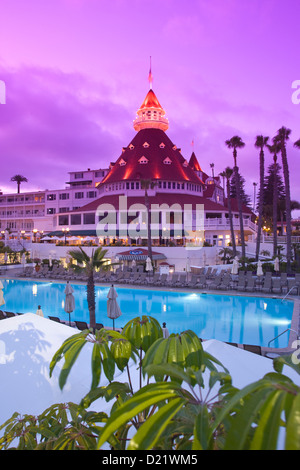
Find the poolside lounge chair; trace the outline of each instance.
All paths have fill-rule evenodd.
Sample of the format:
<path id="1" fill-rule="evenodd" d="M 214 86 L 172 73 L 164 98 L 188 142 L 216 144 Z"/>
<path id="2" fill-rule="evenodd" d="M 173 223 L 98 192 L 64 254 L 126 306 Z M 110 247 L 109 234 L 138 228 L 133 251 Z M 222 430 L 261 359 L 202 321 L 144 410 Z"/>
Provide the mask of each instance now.
<path id="1" fill-rule="evenodd" d="M 178 287 L 184 287 L 186 284 L 186 274 L 181 274 L 178 279 L 173 285 L 173 286 Z"/>
<path id="2" fill-rule="evenodd" d="M 212 273 L 212 268 L 210 267 L 208 267 L 205 273 L 206 278 L 209 279 L 210 277 L 211 271 Z"/>
<path id="3" fill-rule="evenodd" d="M 165 285 L 168 286 L 172 286 L 178 281 L 179 275 L 178 273 L 173 273 L 171 279 L 168 280 Z"/>
<path id="4" fill-rule="evenodd" d="M 135 284 L 140 285 L 147 284 L 149 283 L 149 279 L 147 275 L 147 273 L 143 273 L 145 272 L 141 273 L 140 274 L 140 275 L 138 279 Z"/>
<path id="5" fill-rule="evenodd" d="M 140 277 L 140 273 L 136 272 L 130 274 L 132 275 L 127 279 L 124 282 L 128 284 L 134 284 L 138 281 Z"/>
<path id="6" fill-rule="evenodd" d="M 272 292 L 275 293 L 281 293 L 282 291 L 281 280 L 278 278 L 276 278 L 272 280 Z"/>
<path id="7" fill-rule="evenodd" d="M 264 282 L 262 287 L 262 291 L 267 293 L 271 292 L 272 284 L 272 278 L 268 276 L 266 278 L 265 276 Z"/>
<path id="8" fill-rule="evenodd" d="M 126 283 L 126 280 L 130 278 L 131 272 L 129 271 L 128 271 L 124 273 L 123 271 L 123 276 L 117 281 L 120 283 Z"/>
<path id="9" fill-rule="evenodd" d="M 56 322 L 61 323 L 61 320 L 57 317 L 52 316 L 48 316 L 49 319 Z"/>
<path id="10" fill-rule="evenodd" d="M 161 277 L 159 273 L 155 273 L 150 283 L 151 283 L 152 286 L 156 286 L 159 281 L 160 281 L 160 277 Z"/>
<path id="11" fill-rule="evenodd" d="M 104 326 L 102 323 L 96 323 L 95 328 L 95 330 L 99 330 L 105 327 Z"/>
<path id="12" fill-rule="evenodd" d="M 244 350 L 260 355 L 262 355 L 261 347 L 257 345 L 252 345 L 244 344 L 243 347 Z"/>
<path id="13" fill-rule="evenodd" d="M 217 275 L 218 271 L 218 268 L 216 268 L 212 269 L 212 270 L 208 275 L 209 280 L 210 279 L 214 279 L 218 274 Z"/>
<path id="14" fill-rule="evenodd" d="M 6 318 L 12 318 L 16 316 L 16 314 L 12 312 L 6 311 L 5 312 Z"/>
<path id="15" fill-rule="evenodd" d="M 158 273 L 156 273 L 152 276 L 148 276 L 148 284 L 151 285 L 155 285 L 155 283 L 159 280 L 160 276 L 160 274 Z"/>
<path id="16" fill-rule="evenodd" d="M 197 285 L 199 275 L 197 274 L 192 274 L 192 276 L 190 280 L 186 283 L 186 286 L 191 288 L 196 287 L 196 283 Z M 205 276 L 204 277 L 205 279 Z"/>
<path id="17" fill-rule="evenodd" d="M 89 329 L 89 327 L 87 323 L 82 321 L 75 321 L 75 324 L 78 329 L 82 331 L 87 330 L 85 329 Z"/>
<path id="18" fill-rule="evenodd" d="M 241 276 L 238 278 L 238 282 L 236 288 L 239 291 L 245 291 L 246 289 L 246 276 Z"/>
<path id="19" fill-rule="evenodd" d="M 231 276 L 228 274 L 226 274 L 222 279 L 220 284 L 217 287 L 217 289 L 222 290 L 228 290 L 230 288 L 231 284 Z"/>
<path id="20" fill-rule="evenodd" d="M 299 294 L 299 286 L 296 281 L 296 279 L 288 279 L 287 293 L 290 293 L 292 295 L 296 295 L 296 293 Z"/>
<path id="21" fill-rule="evenodd" d="M 247 282 L 245 290 L 249 292 L 253 292 L 255 289 L 255 280 L 253 276 L 251 276 L 247 281 Z"/>
<path id="22" fill-rule="evenodd" d="M 209 289 L 217 289 L 219 285 L 220 285 L 222 281 L 222 277 L 220 273 L 219 275 L 215 277 L 215 278 L 208 286 Z"/>
<path id="23" fill-rule="evenodd" d="M 287 287 L 288 284 L 287 273 L 281 273 L 280 278 L 280 283 L 282 288 Z"/>
<path id="24" fill-rule="evenodd" d="M 3 311 L 1 309 L 0 311 L 0 320 L 7 318 L 6 317 Z"/>
<path id="25" fill-rule="evenodd" d="M 196 288 L 200 288 L 201 289 L 207 287 L 206 275 L 205 277 L 205 275 L 201 275 L 199 279 L 197 281 L 195 285 Z"/>
<path id="26" fill-rule="evenodd" d="M 154 285 L 159 286 L 164 285 L 167 280 L 167 276 L 169 275 L 165 274 L 162 274 L 159 278 L 154 284 Z"/>

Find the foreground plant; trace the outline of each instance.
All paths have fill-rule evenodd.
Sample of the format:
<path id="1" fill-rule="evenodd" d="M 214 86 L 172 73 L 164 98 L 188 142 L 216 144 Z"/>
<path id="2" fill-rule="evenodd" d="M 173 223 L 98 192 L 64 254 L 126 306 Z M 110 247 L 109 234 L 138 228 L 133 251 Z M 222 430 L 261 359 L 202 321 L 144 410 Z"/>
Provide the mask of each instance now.
<path id="1" fill-rule="evenodd" d="M 300 450 L 300 388 L 290 379 L 282 374 L 283 366 L 292 367 L 299 375 L 299 365 L 295 365 L 289 356 L 274 359 L 274 372 L 265 375 L 262 379 L 239 390 L 234 387 L 228 370 L 216 359 L 204 351 L 200 340 L 195 333 L 189 330 L 164 339 L 160 325 L 154 318 L 144 316 L 135 318 L 126 324 L 121 334 L 115 331 L 100 330 L 94 334 L 90 329 L 68 338 L 54 356 L 50 368 L 51 375 L 58 362 L 64 360 L 59 379 L 61 389 L 66 383 L 70 372 L 80 352 L 85 345 L 92 343 L 91 361 L 92 377 L 91 390 L 82 400 L 80 404 L 54 405 L 37 417 L 15 415 L 2 426 L 4 434 L 0 441 L 0 448 L 36 449 L 100 449 L 107 446 L 115 450 L 212 450 L 217 449 L 270 450 L 277 449 L 284 430 L 283 448 L 290 450 Z M 111 403 L 110 414 L 91 411 L 93 403 L 100 399 Z M 128 383 L 114 381 L 116 367 L 122 372 L 127 370 Z M 100 386 L 103 374 L 109 380 L 108 386 Z"/>

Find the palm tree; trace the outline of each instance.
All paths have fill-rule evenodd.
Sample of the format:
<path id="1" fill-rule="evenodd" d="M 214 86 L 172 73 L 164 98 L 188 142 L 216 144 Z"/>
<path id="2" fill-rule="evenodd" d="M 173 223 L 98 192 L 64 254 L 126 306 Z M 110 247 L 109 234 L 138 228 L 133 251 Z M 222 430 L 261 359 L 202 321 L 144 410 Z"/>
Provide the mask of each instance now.
<path id="1" fill-rule="evenodd" d="M 152 261 L 153 257 L 152 256 L 152 248 L 151 229 L 151 222 L 150 205 L 148 191 L 149 189 L 153 189 L 156 185 L 157 184 L 150 179 L 142 179 L 141 182 L 141 188 L 145 190 L 145 204 L 147 212 L 147 236 L 148 256 Z"/>
<path id="2" fill-rule="evenodd" d="M 273 138 L 273 142 L 279 145 L 281 153 L 283 170 L 284 179 L 285 185 L 285 192 L 286 202 L 285 206 L 286 216 L 286 250 L 287 268 L 287 272 L 289 272 L 291 267 L 291 203 L 290 190 L 289 169 L 288 165 L 286 147 L 286 143 L 289 139 L 290 133 L 291 135 L 291 130 L 283 126 L 278 130 L 277 135 Z"/>
<path id="3" fill-rule="evenodd" d="M 274 144 L 272 145 L 268 145 L 268 148 L 271 154 L 273 154 L 274 169 L 273 190 L 273 245 L 273 256 L 275 257 L 277 254 L 277 227 L 278 213 L 277 215 L 278 207 L 278 197 L 277 174 L 277 155 L 280 151 L 280 148 L 278 144 Z"/>
<path id="4" fill-rule="evenodd" d="M 12 181 L 17 183 L 17 189 L 18 195 L 20 192 L 20 186 L 22 182 L 28 182 L 27 178 L 21 175 L 18 174 L 14 176 L 11 178 L 11 182 Z"/>
<path id="5" fill-rule="evenodd" d="M 226 191 L 227 195 L 228 213 L 230 225 L 231 239 L 233 255 L 235 258 L 236 254 L 236 247 L 234 230 L 233 225 L 232 211 L 231 207 L 230 186 L 230 179 L 233 173 L 233 169 L 229 168 L 231 167 L 226 167 L 226 169 L 219 175 L 226 179 Z"/>
<path id="6" fill-rule="evenodd" d="M 240 192 L 240 178 L 238 169 L 237 164 L 237 149 L 244 148 L 245 144 L 239 136 L 235 136 L 230 139 L 225 141 L 228 148 L 233 149 L 234 167 L 234 173 L 235 179 L 236 191 L 238 206 L 240 222 L 240 231 L 242 250 L 242 255 L 243 261 L 245 258 L 245 245 L 244 228 L 243 223 L 242 204 Z"/>
<path id="7" fill-rule="evenodd" d="M 80 246 L 78 249 L 68 251 L 68 253 L 78 264 L 73 266 L 75 271 L 84 271 L 87 276 L 87 300 L 89 312 L 90 320 L 90 327 L 94 329 L 96 325 L 95 304 L 95 292 L 94 273 L 96 269 L 102 269 L 106 270 L 110 267 L 105 259 L 105 256 L 108 250 L 106 250 L 101 247 L 97 248 L 94 252 L 94 249 L 90 257 Z"/>
<path id="8" fill-rule="evenodd" d="M 256 261 L 260 260 L 259 259 L 260 242 L 261 238 L 261 232 L 263 224 L 263 217 L 264 185 L 264 148 L 267 144 L 269 137 L 265 137 L 261 135 L 257 135 L 255 143 L 255 147 L 260 149 L 259 159 L 260 161 L 260 196 L 259 200 L 258 223 L 258 227 L 256 245 Z"/>

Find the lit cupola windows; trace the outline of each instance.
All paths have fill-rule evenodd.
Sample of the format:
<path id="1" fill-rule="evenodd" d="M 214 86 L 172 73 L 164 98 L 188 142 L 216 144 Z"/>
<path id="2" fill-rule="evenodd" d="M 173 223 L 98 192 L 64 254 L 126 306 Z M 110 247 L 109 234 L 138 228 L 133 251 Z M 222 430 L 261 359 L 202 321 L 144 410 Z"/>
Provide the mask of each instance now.
<path id="1" fill-rule="evenodd" d="M 149 148 L 150 146 L 148 142 L 144 142 L 143 147 L 145 148 Z"/>
<path id="2" fill-rule="evenodd" d="M 172 161 L 169 157 L 166 157 L 163 161 L 163 162 L 165 165 L 169 165 L 173 162 Z"/>
<path id="3" fill-rule="evenodd" d="M 119 165 L 122 166 L 126 165 L 126 161 L 122 158 L 119 162 Z"/>
<path id="4" fill-rule="evenodd" d="M 146 164 L 148 163 L 148 159 L 144 156 L 143 156 L 137 161 L 141 164 Z"/>
<path id="5" fill-rule="evenodd" d="M 158 146 L 162 149 L 165 148 L 165 144 L 163 142 Z"/>

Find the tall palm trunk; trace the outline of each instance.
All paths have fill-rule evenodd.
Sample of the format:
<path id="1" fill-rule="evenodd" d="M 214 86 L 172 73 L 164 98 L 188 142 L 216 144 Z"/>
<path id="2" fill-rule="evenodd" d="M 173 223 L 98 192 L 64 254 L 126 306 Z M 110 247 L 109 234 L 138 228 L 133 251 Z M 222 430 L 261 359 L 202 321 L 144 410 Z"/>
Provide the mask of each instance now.
<path id="1" fill-rule="evenodd" d="M 273 190 L 273 257 L 277 256 L 277 213 L 278 207 L 277 209 L 278 202 L 278 198 L 277 177 L 277 157 L 275 153 L 274 158 L 274 169 Z"/>
<path id="2" fill-rule="evenodd" d="M 95 328 L 96 324 L 96 317 L 95 312 L 96 308 L 95 299 L 95 285 L 94 280 L 93 271 L 91 271 L 88 276 L 87 287 L 87 300 L 89 312 L 90 322 L 90 326 L 91 328 Z"/>
<path id="3" fill-rule="evenodd" d="M 260 149 L 259 157 L 260 177 L 260 195 L 259 200 L 258 223 L 258 228 L 256 242 L 256 261 L 260 260 L 259 259 L 260 247 L 261 239 L 261 235 L 263 224 L 263 216 L 264 194 L 264 148 L 267 144 L 269 137 L 265 137 L 262 135 L 258 135 L 256 138 L 255 147 Z"/>
<path id="4" fill-rule="evenodd" d="M 291 266 L 291 203 L 290 192 L 289 171 L 286 150 L 285 145 L 282 145 L 282 150 L 281 148 L 282 155 L 283 171 L 285 183 L 286 203 L 286 248 L 287 268 L 287 272 L 290 272 Z"/>
<path id="5" fill-rule="evenodd" d="M 231 237 L 233 253 L 233 256 L 236 256 L 236 246 L 234 229 L 233 224 L 233 219 L 231 207 L 230 187 L 230 178 L 227 178 L 226 184 L 227 188 L 227 195 L 228 207 L 228 211 L 230 226 Z"/>
<path id="6" fill-rule="evenodd" d="M 291 133 L 290 129 L 283 127 L 278 130 L 277 136 L 274 137 L 273 142 L 280 145 L 281 154 L 282 160 L 283 171 L 285 186 L 285 198 L 286 206 L 285 204 L 286 218 L 286 252 L 287 268 L 287 272 L 290 272 L 291 268 L 291 234 L 292 230 L 291 223 L 291 203 L 290 190 L 289 169 L 288 165 L 286 147 L 286 143 L 289 138 L 290 133 Z"/>
<path id="7" fill-rule="evenodd" d="M 151 260 L 152 263 L 152 247 L 151 228 L 151 218 L 150 207 L 149 198 L 147 190 L 147 188 L 145 188 L 145 204 L 147 212 L 147 242 L 148 252 L 148 256 Z"/>
<path id="8" fill-rule="evenodd" d="M 238 206 L 239 215 L 240 223 L 240 234 L 242 250 L 242 257 L 244 261 L 246 255 L 245 248 L 244 223 L 243 225 L 242 203 L 240 191 L 240 179 L 239 170 L 236 164 L 237 156 L 237 152 L 235 147 L 233 152 L 234 156 L 234 167 L 235 179 L 236 191 Z"/>

